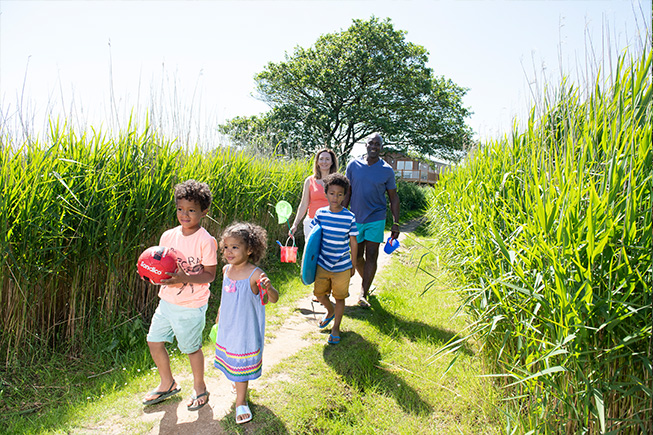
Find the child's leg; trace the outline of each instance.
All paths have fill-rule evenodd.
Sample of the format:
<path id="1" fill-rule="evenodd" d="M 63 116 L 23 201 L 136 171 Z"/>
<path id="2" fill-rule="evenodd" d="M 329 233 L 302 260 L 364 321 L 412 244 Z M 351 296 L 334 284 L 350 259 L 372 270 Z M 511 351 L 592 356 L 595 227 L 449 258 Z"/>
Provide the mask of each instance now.
<path id="1" fill-rule="evenodd" d="M 334 311 L 335 315 L 334 321 L 331 333 L 331 335 L 338 337 L 340 336 L 340 326 L 342 318 L 344 313 L 345 307 L 345 299 L 336 299 L 335 307 Z"/>
<path id="2" fill-rule="evenodd" d="M 148 342 L 150 352 L 160 377 L 160 384 L 152 391 L 159 391 L 163 392 L 173 388 L 176 385 L 173 385 L 174 380 L 172 374 L 170 365 L 169 356 L 165 347 L 165 342 Z M 154 399 L 158 396 L 149 394 L 145 397 L 145 401 Z"/>
<path id="3" fill-rule="evenodd" d="M 247 405 L 247 397 L 248 381 L 243 382 L 235 382 L 236 390 L 236 407 L 240 406 Z M 251 416 L 248 414 L 244 414 L 238 417 L 238 421 L 246 419 Z"/>
<path id="4" fill-rule="evenodd" d="M 327 309 L 327 313 L 325 317 L 326 318 L 331 317 L 334 313 L 334 307 L 328 296 L 323 294 L 324 295 L 316 296 L 319 302 Z"/>
<path id="5" fill-rule="evenodd" d="M 196 396 L 206 392 L 206 386 L 204 378 L 204 356 L 201 348 L 196 351 L 188 355 L 194 380 L 195 399 L 188 402 L 188 406 L 193 407 L 199 406 L 205 403 L 209 399 L 206 395 L 199 397 Z"/>
<path id="6" fill-rule="evenodd" d="M 334 312 L 334 308 L 329 298 L 329 294 L 331 289 L 331 273 L 327 271 L 320 266 L 317 266 L 314 287 L 314 295 L 323 306 L 327 309 L 327 313 L 324 319 L 331 317 Z"/>
<path id="7" fill-rule="evenodd" d="M 349 294 L 349 286 L 351 275 L 351 270 L 345 270 L 347 271 L 338 272 L 333 274 L 332 283 L 332 292 L 336 301 L 334 311 L 334 322 L 328 342 L 334 344 L 339 342 L 341 321 L 345 310 L 345 300 Z"/>

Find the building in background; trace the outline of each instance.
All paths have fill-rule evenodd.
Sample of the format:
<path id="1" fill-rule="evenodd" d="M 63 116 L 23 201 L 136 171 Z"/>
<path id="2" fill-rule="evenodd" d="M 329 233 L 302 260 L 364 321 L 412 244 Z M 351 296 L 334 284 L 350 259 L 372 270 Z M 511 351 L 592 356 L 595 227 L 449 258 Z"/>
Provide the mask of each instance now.
<path id="1" fill-rule="evenodd" d="M 449 163 L 443 160 L 436 159 L 422 160 L 418 160 L 402 154 L 394 152 L 383 154 L 383 159 L 392 166 L 397 176 L 404 181 L 416 183 L 433 185 L 439 180 L 440 174 L 449 167 Z"/>

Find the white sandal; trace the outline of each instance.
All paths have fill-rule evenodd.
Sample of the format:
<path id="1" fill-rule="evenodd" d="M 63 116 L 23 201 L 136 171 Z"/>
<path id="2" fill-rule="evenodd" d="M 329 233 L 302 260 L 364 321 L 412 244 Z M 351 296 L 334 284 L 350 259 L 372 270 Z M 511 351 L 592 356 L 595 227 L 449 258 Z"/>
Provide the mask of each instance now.
<path id="1" fill-rule="evenodd" d="M 248 422 L 253 419 L 252 418 L 252 414 L 248 404 L 245 405 L 237 406 L 236 411 L 236 423 L 238 424 L 242 424 Z M 242 419 L 239 420 L 238 417 L 242 415 L 247 415 L 245 414 L 249 414 L 249 417 Z"/>

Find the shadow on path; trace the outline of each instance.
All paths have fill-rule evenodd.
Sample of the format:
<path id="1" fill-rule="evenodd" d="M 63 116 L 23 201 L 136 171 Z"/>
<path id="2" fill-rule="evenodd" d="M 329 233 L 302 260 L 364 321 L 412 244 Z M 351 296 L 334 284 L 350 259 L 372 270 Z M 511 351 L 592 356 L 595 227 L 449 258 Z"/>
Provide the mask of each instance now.
<path id="1" fill-rule="evenodd" d="M 365 321 L 376 328 L 382 333 L 388 336 L 397 337 L 404 337 L 413 342 L 421 341 L 437 346 L 442 346 L 450 340 L 456 335 L 455 331 L 441 328 L 417 321 L 406 320 L 386 310 L 375 296 L 371 295 L 368 299 L 372 309 L 363 309 L 359 307 L 345 307 L 345 316 Z M 475 353 L 464 343 L 460 349 L 465 355 L 472 355 Z"/>
<path id="2" fill-rule="evenodd" d="M 404 412 L 419 415 L 426 415 L 433 412 L 431 405 L 424 401 L 415 390 L 403 381 L 403 379 L 384 369 L 380 368 L 380 354 L 376 345 L 366 340 L 360 335 L 354 332 L 342 332 L 341 341 L 338 345 L 328 345 L 324 347 L 323 354 L 325 360 L 345 381 L 350 387 L 359 390 L 363 395 L 367 392 L 378 392 L 394 399 Z"/>
<path id="3" fill-rule="evenodd" d="M 220 419 L 215 419 L 213 409 L 208 405 L 197 411 L 199 417 L 195 420 L 179 422 L 178 413 L 179 400 L 164 405 L 164 414 L 160 421 L 158 435 L 165 435 L 192 434 L 194 435 L 211 434 L 258 433 L 271 433 L 283 435 L 289 433 L 283 422 L 267 407 L 249 403 L 254 418 L 249 422 L 239 425 L 235 421 L 235 405 Z M 161 406 L 144 409 L 146 414 L 162 411 Z"/>

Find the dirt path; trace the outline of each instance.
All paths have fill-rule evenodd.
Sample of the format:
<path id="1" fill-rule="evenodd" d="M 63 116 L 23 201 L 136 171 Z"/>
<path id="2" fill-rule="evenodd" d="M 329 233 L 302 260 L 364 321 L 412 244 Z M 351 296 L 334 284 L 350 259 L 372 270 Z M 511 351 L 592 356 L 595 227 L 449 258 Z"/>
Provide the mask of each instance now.
<path id="1" fill-rule="evenodd" d="M 233 414 L 233 407 L 235 396 L 231 391 L 231 384 L 222 374 L 214 370 L 211 363 L 213 355 L 210 348 L 205 352 L 206 368 L 205 378 L 210 397 L 209 404 L 196 412 L 189 412 L 186 407 L 186 398 L 190 393 L 189 389 L 182 390 L 183 401 L 168 400 L 156 406 L 143 408 L 139 418 L 144 422 L 159 422 L 148 434 L 157 435 L 188 433 L 199 434 L 226 434 L 220 422 L 227 414 Z M 264 347 L 263 369 L 264 373 L 276 364 L 306 347 L 325 340 L 325 334 L 320 334 L 316 324 L 326 311 L 320 304 L 311 302 L 312 298 L 309 287 L 307 287 L 307 296 L 298 301 L 288 319 L 273 333 L 274 337 Z M 117 417 L 111 421 L 106 421 L 84 433 L 122 434 L 130 431 L 120 422 L 121 418 Z M 356 308 L 361 286 L 361 277 L 356 273 L 350 284 L 350 295 L 346 300 L 346 310 Z M 386 254 L 381 247 L 378 259 L 377 276 L 391 260 L 391 255 Z M 177 382 L 184 385 L 192 385 L 192 376 L 189 372 L 176 375 Z M 419 223 L 411 222 L 401 228 L 400 242 L 405 236 L 404 231 L 411 232 Z M 250 388 L 256 390 L 257 381 L 251 381 Z"/>

